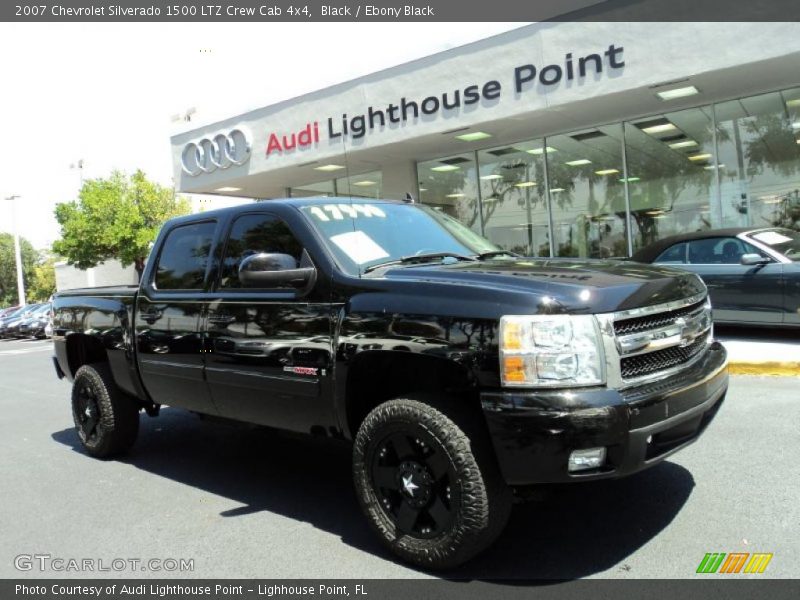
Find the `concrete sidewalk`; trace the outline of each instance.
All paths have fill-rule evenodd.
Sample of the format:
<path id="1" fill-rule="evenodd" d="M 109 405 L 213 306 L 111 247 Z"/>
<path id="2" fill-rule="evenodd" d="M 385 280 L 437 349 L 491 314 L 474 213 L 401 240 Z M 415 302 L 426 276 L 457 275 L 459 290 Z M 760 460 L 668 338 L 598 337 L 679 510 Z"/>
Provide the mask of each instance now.
<path id="1" fill-rule="evenodd" d="M 756 328 L 732 327 L 715 325 L 715 338 L 722 342 L 729 353 L 730 374 L 770 375 L 779 376 L 800 376 L 800 329 Z"/>

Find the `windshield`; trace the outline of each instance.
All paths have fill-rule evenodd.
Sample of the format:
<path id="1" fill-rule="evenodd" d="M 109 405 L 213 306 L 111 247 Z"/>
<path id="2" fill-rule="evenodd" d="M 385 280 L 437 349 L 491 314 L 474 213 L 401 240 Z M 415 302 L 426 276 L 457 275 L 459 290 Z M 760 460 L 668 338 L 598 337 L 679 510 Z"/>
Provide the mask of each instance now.
<path id="1" fill-rule="evenodd" d="M 371 266 L 412 256 L 441 253 L 472 256 L 488 252 L 501 251 L 498 247 L 452 218 L 432 208 L 416 204 L 402 204 L 356 201 L 350 203 L 315 204 L 300 207 L 303 213 L 321 235 L 330 251 L 350 274 L 359 274 Z"/>
<path id="2" fill-rule="evenodd" d="M 37 308 L 32 312 L 31 316 L 38 316 L 45 315 L 49 312 L 50 308 L 50 304 L 43 304 Z"/>
<path id="3" fill-rule="evenodd" d="M 794 262 L 800 261 L 800 233 L 787 229 L 770 229 L 749 234 L 750 237 L 768 246 L 777 252 L 782 254 Z"/>
<path id="4" fill-rule="evenodd" d="M 9 320 L 13 318 L 17 317 L 24 313 L 27 308 L 28 307 L 20 307 L 9 312 L 2 316 L 3 319 L 7 319 Z"/>
<path id="5" fill-rule="evenodd" d="M 42 305 L 40 304 L 30 305 L 26 306 L 24 310 L 16 315 L 17 316 L 25 317 L 29 317 L 35 314 L 41 309 Z"/>

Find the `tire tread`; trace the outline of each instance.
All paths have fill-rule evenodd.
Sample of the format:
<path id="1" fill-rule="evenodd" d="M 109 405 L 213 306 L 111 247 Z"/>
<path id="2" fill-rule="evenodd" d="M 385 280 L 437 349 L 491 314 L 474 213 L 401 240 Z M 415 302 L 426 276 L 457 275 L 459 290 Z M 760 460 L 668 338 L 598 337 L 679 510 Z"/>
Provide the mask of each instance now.
<path id="1" fill-rule="evenodd" d="M 105 363 L 92 363 L 80 367 L 75 375 L 72 394 L 73 417 L 78 428 L 75 412 L 78 386 L 84 382 L 92 386 L 101 407 L 101 421 L 104 425 L 105 435 L 95 444 L 90 444 L 79 435 L 82 445 L 90 455 L 99 458 L 108 458 L 125 453 L 134 443 L 138 435 L 139 425 L 139 407 L 135 399 L 119 389 L 114 380 L 109 365 Z"/>
<path id="2" fill-rule="evenodd" d="M 490 545 L 501 533 L 508 519 L 511 508 L 511 493 L 500 476 L 487 433 L 480 426 L 478 415 L 462 406 L 458 399 L 416 396 L 386 401 L 371 411 L 364 420 L 357 434 L 354 447 L 354 480 L 360 503 L 372 526 L 386 546 L 403 559 L 424 567 L 443 569 L 455 567 L 470 559 Z M 461 474 L 461 512 L 452 530 L 434 540 L 418 538 L 398 533 L 382 509 L 370 484 L 368 457 L 368 446 L 387 423 L 405 422 L 423 427 L 443 445 L 457 472 Z"/>

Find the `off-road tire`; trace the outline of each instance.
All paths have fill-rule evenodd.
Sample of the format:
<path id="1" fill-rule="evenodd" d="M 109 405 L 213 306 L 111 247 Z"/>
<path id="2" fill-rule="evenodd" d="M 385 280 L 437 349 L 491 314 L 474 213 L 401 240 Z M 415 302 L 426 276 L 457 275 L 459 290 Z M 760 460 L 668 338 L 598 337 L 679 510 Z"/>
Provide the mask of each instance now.
<path id="1" fill-rule="evenodd" d="M 407 398 L 388 401 L 371 410 L 361 425 L 355 439 L 353 461 L 355 488 L 362 508 L 371 526 L 389 549 L 405 561 L 430 569 L 446 569 L 460 565 L 484 550 L 496 539 L 506 525 L 511 510 L 512 493 L 500 476 L 489 437 L 480 414 L 468 409 L 460 399 L 446 399 Z M 392 500 L 386 497 L 395 493 L 375 483 L 380 478 L 377 473 L 388 446 L 390 456 L 395 454 L 390 445 L 382 440 L 391 440 L 399 431 L 414 443 L 418 433 L 436 447 L 432 452 L 443 452 L 449 462 L 446 481 L 452 481 L 453 493 L 449 508 L 449 526 L 426 536 L 400 527 L 398 514 L 393 514 Z M 408 492 L 400 486 L 398 503 L 408 499 Z M 433 479 L 423 473 L 426 482 Z"/>
<path id="2" fill-rule="evenodd" d="M 75 376 L 72 391 L 72 413 L 78 436 L 87 453 L 98 458 L 109 458 L 126 452 L 134 443 L 138 434 L 139 424 L 139 407 L 135 399 L 121 391 L 114 381 L 109 367 L 105 362 L 81 366 Z"/>

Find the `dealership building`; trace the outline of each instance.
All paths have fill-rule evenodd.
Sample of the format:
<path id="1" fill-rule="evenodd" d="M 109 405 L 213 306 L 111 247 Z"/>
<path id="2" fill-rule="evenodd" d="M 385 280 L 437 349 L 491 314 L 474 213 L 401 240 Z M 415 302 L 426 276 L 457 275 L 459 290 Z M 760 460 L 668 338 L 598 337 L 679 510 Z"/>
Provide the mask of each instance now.
<path id="1" fill-rule="evenodd" d="M 532 256 L 622 257 L 665 235 L 722 227 L 781 225 L 800 229 L 800 23 L 548 22 L 533 24 L 176 135 L 171 139 L 175 179 L 180 192 L 242 196 L 260 200 L 313 196 L 412 199 L 448 213 L 503 248 Z"/>

